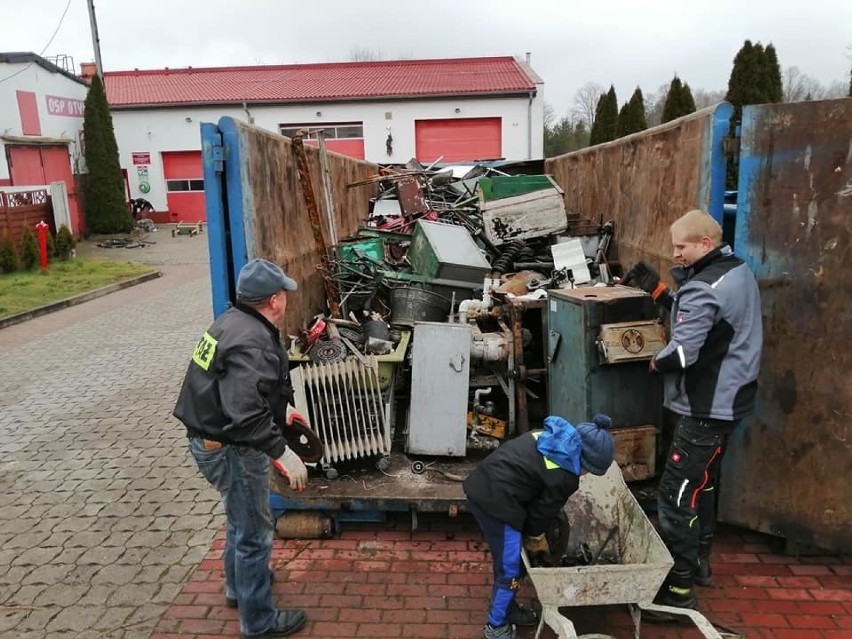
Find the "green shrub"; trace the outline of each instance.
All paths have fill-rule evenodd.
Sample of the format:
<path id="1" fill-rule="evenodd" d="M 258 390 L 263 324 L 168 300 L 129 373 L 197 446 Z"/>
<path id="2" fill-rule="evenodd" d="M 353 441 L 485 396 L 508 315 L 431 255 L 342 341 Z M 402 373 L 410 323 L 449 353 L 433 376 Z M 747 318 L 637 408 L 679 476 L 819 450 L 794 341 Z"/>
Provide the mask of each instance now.
<path id="1" fill-rule="evenodd" d="M 56 236 L 56 253 L 59 260 L 68 260 L 71 256 L 73 250 L 76 244 L 76 241 L 67 226 L 63 224 L 59 229 Z"/>
<path id="2" fill-rule="evenodd" d="M 9 273 L 16 271 L 18 268 L 18 256 L 16 248 L 10 234 L 7 230 L 0 238 L 0 272 Z"/>
<path id="3" fill-rule="evenodd" d="M 48 262 L 53 261 L 53 259 L 57 257 L 56 250 L 56 244 L 54 236 L 50 230 L 48 230 L 47 235 L 47 248 Z"/>
<path id="4" fill-rule="evenodd" d="M 20 261 L 23 268 L 27 270 L 33 269 L 38 264 L 40 264 L 40 253 L 38 244 L 35 236 L 28 226 L 24 226 L 22 233 L 22 245 L 20 257 Z"/>

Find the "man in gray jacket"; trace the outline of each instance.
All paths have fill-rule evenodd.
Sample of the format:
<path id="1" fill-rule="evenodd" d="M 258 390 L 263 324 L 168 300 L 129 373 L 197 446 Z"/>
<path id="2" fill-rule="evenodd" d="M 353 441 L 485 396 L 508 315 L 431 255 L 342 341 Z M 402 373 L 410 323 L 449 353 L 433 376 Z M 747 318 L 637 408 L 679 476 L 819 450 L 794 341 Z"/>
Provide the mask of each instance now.
<path id="1" fill-rule="evenodd" d="M 693 209 L 671 224 L 671 233 L 676 265 L 671 272 L 678 289 L 673 293 L 662 283 L 658 274 L 642 261 L 627 273 L 624 282 L 646 290 L 656 302 L 671 310 L 671 342 L 650 361 L 651 372 L 664 374 L 665 406 L 679 417 L 659 486 L 658 509 L 660 532 L 675 562 L 654 603 L 691 609 L 697 605 L 692 585 L 711 585 L 709 558 L 715 526 L 716 491 L 720 465 L 729 434 L 754 408 L 762 345 L 761 303 L 757 283 L 749 267 L 722 241 L 722 228 L 709 214 Z M 647 616 L 652 620 L 673 620 L 656 614 Z"/>
<path id="2" fill-rule="evenodd" d="M 298 287 L 275 263 L 255 258 L 241 270 L 237 284 L 237 304 L 221 315 L 202 336 L 191 358 L 174 412 L 187 429 L 189 450 L 203 476 L 219 491 L 227 519 L 224 561 L 227 606 L 239 608 L 240 628 L 243 637 L 282 637 L 298 631 L 307 620 L 304 611 L 296 609 L 277 609 L 272 605 L 269 563 L 273 538 L 273 524 L 269 504 L 268 475 L 270 459 L 277 470 L 288 478 L 291 489 L 302 491 L 307 483 L 307 468 L 285 440 L 281 425 L 302 417 L 287 408 L 293 401 L 288 358 L 277 325 L 284 317 L 288 293 Z"/>

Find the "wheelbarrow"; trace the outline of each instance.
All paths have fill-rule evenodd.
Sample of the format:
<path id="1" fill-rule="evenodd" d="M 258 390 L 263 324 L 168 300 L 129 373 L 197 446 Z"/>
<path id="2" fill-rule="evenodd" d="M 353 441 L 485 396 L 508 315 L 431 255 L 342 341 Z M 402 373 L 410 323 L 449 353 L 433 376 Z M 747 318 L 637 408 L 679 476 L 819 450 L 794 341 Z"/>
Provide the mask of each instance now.
<path id="1" fill-rule="evenodd" d="M 589 548 L 594 549 L 591 564 L 566 567 L 532 567 L 525 551 L 523 560 L 542 607 L 541 619 L 535 637 L 539 639 L 546 623 L 561 639 L 603 639 L 606 635 L 597 634 L 578 636 L 573 623 L 559 612 L 558 608 L 619 604 L 628 604 L 635 628 L 635 638 L 640 638 L 641 609 L 651 610 L 687 616 L 707 639 L 724 639 L 725 635 L 720 634 L 702 614 L 696 611 L 653 604 L 653 599 L 673 564 L 673 559 L 656 531 L 627 487 L 619 467 L 614 463 L 604 476 L 583 475 L 579 489 L 568 501 L 565 507 L 571 531 L 567 546 L 567 556 L 580 555 Z M 616 556 L 616 563 L 599 563 L 599 557 L 609 555 Z"/>

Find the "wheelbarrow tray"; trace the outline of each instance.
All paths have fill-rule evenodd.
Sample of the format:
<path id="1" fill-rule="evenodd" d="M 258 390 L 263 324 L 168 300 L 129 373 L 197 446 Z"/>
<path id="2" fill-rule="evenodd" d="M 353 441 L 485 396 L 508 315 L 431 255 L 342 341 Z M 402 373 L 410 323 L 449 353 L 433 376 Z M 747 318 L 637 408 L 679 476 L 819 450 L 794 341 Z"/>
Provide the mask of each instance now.
<path id="1" fill-rule="evenodd" d="M 600 477 L 588 474 L 581 477 L 579 489 L 568 501 L 565 508 L 570 524 L 570 534 L 567 553 L 570 557 L 579 553 L 581 544 L 585 542 L 594 554 L 598 552 L 613 529 L 617 528 L 601 554 L 601 559 L 597 565 L 583 565 L 571 567 L 531 567 L 527 555 L 523 554 L 524 563 L 543 607 L 565 607 L 603 605 L 626 603 L 646 604 L 652 601 L 673 563 L 672 558 L 658 534 L 625 483 L 620 468 L 614 463 L 605 475 Z M 613 556 L 618 558 L 618 563 L 600 563 Z"/>

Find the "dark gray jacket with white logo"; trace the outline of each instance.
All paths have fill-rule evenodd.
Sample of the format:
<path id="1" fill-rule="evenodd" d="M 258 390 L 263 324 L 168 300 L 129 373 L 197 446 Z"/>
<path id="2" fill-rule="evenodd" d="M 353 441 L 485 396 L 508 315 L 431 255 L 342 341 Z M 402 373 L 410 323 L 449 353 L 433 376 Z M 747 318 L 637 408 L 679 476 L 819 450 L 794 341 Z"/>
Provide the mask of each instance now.
<path id="1" fill-rule="evenodd" d="M 670 271 L 678 286 L 677 292 L 667 300 L 671 307 L 671 341 L 654 359 L 655 370 L 665 374 L 665 406 L 677 414 L 696 418 L 732 421 L 741 419 L 752 412 L 754 408 L 762 345 L 761 303 L 756 279 L 747 265 L 733 254 L 729 246 L 723 244 L 689 267 L 675 267 Z"/>
<path id="2" fill-rule="evenodd" d="M 287 445 L 279 426 L 285 420 L 287 405 L 294 401 L 289 372 L 289 360 L 281 342 L 278 329 L 261 315 L 249 307 L 238 306 L 225 311 L 210 327 L 195 348 L 173 414 L 186 426 L 189 436 L 198 436 L 229 444 L 241 445 L 259 449 L 275 460 L 285 452 Z"/>

